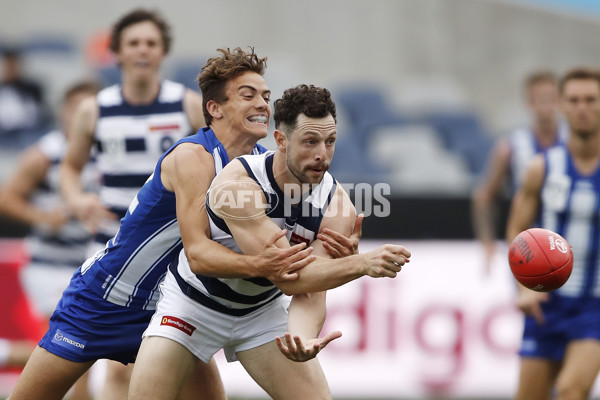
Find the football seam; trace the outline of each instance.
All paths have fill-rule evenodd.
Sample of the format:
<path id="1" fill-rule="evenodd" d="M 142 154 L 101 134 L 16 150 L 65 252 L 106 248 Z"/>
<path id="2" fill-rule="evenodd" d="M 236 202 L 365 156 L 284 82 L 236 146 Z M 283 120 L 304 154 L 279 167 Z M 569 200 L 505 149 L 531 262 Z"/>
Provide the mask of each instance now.
<path id="1" fill-rule="evenodd" d="M 560 270 L 567 266 L 568 262 L 566 262 L 566 263 L 557 268 L 552 270 L 549 272 L 543 274 L 535 275 L 524 275 L 513 273 L 516 276 L 523 278 L 535 278 L 544 276 L 548 276 L 547 275 Z"/>
<path id="2" fill-rule="evenodd" d="M 544 257 L 546 261 L 547 265 L 551 266 L 550 267 L 550 272 L 554 271 L 556 269 L 552 269 L 552 265 L 549 259 L 544 250 L 545 247 L 542 247 L 542 246 L 534 235 L 531 234 L 531 232 L 527 232 L 527 233 L 536 243 L 538 247 L 541 251 L 540 252 Z M 542 275 L 537 275 L 540 276 Z"/>

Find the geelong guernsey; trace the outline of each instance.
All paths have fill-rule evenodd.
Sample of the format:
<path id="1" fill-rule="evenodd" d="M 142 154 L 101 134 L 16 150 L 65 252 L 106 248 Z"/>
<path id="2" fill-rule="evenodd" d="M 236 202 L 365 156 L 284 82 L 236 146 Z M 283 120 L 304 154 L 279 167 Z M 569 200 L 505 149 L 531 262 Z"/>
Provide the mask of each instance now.
<path id="1" fill-rule="evenodd" d="M 86 248 L 91 236 L 85 227 L 73 217 L 57 231 L 50 231 L 46 226 L 33 226 L 31 233 L 26 239 L 26 244 L 32 262 L 50 267 L 55 266 L 66 267 L 74 269 L 86 258 Z M 55 130 L 46 134 L 38 141 L 37 146 L 50 164 L 43 182 L 37 187 L 31 198 L 31 202 L 38 207 L 45 210 L 50 210 L 64 204 L 59 187 L 59 166 L 66 150 L 66 138 L 62 132 Z M 84 188 L 89 191 L 97 191 L 98 178 L 93 160 L 84 167 L 82 174 L 82 180 Z"/>
<path id="2" fill-rule="evenodd" d="M 130 105 L 123 98 L 120 85 L 111 86 L 98 93 L 97 98 L 99 113 L 95 134 L 95 142 L 97 150 L 97 163 L 102 179 L 99 194 L 101 201 L 109 207 L 118 217 L 117 221 L 109 222 L 100 228 L 96 241 L 103 244 L 115 234 L 119 227 L 119 219 L 124 216 L 130 203 L 144 183 L 152 173 L 159 157 L 177 141 L 191 133 L 191 127 L 182 105 L 186 88 L 181 84 L 166 80 L 161 82 L 159 94 L 153 103 L 148 105 Z"/>
<path id="3" fill-rule="evenodd" d="M 284 194 L 275 181 L 273 174 L 273 153 L 269 152 L 261 155 L 243 156 L 238 158 L 247 171 L 249 176 L 261 186 L 267 201 L 267 215 L 281 228 L 288 229 L 287 238 L 293 244 L 303 242 L 310 243 L 315 240 L 324 214 L 336 189 L 336 182 L 329 173 L 325 173 L 321 183 L 315 187 L 302 201 L 298 206 L 286 207 Z M 173 264 L 170 268 L 183 292 L 198 302 L 214 310 L 231 315 L 245 315 L 263 306 L 283 294 L 278 288 L 265 278 L 231 279 L 221 279 L 197 275 L 192 272 L 183 251 L 181 250 L 177 265 Z M 207 201 L 207 211 L 209 215 L 212 239 L 237 252 L 241 252 L 224 221 L 213 212 Z"/>
<path id="4" fill-rule="evenodd" d="M 177 258 L 182 246 L 178 222 L 176 216 L 175 194 L 164 187 L 160 179 L 162 160 L 180 143 L 195 143 L 204 147 L 213 157 L 217 174 L 229 161 L 225 149 L 210 129 L 204 128 L 194 135 L 180 140 L 159 159 L 153 173 L 135 197 L 129 206 L 116 236 L 108 241 L 106 248 L 87 260 L 81 269 L 84 279 L 90 288 L 105 299 L 115 304 L 139 309 L 154 310 L 159 296 L 158 287 L 164 276 L 170 263 Z M 252 153 L 257 154 L 266 151 L 262 146 L 256 145 Z"/>
<path id="5" fill-rule="evenodd" d="M 578 298 L 600 297 L 600 168 L 587 176 L 581 175 L 576 169 L 572 159 L 566 147 L 562 145 L 548 150 L 545 156 L 546 160 L 546 174 L 541 193 L 541 222 L 543 227 L 556 232 L 563 236 L 572 247 L 574 259 L 573 270 L 569 279 L 561 288 L 551 294 L 565 297 Z"/>

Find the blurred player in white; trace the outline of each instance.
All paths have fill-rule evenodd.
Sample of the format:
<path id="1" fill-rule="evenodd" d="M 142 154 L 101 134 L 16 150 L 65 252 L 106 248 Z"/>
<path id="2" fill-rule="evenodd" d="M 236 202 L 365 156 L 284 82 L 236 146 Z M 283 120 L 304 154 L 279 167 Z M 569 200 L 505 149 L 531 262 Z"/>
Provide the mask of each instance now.
<path id="1" fill-rule="evenodd" d="M 161 287 L 162 297 L 144 337 L 133 374 L 128 398 L 132 400 L 174 399 L 198 360 L 208 362 L 216 351 L 224 348 L 228 361 L 239 360 L 255 381 L 274 399 L 331 399 L 325 377 L 315 356 L 326 344 L 340 336 L 340 331 L 318 338 L 325 319 L 325 291 L 366 275 L 374 277 L 395 277 L 410 257 L 410 252 L 400 245 L 385 245 L 371 252 L 332 260 L 317 235 L 324 227 L 349 235 L 356 220 L 356 212 L 346 193 L 327 171 L 334 152 L 336 136 L 336 110 L 328 90 L 311 86 L 302 85 L 285 91 L 283 97 L 275 103 L 276 152 L 240 157 L 226 166 L 213 181 L 206 201 L 212 239 L 236 251 L 251 255 L 258 254 L 272 236 L 286 228 L 288 237 L 279 239 L 277 245 L 284 248 L 296 243 L 309 243 L 318 257 L 300 272 L 297 280 L 274 283 L 264 279 L 241 279 L 233 274 L 227 279 L 216 279 L 214 271 L 204 269 L 190 261 L 190 250 L 184 246 L 177 263 L 172 263 Z M 207 104 L 208 112 L 217 119 L 223 105 L 212 101 Z M 288 312 L 282 292 L 293 296 Z M 292 362 L 279 351 L 297 353 Z M 228 87 L 227 98 L 235 96 L 235 87 Z M 261 121 L 268 122 L 270 110 L 266 108 Z"/>
<path id="2" fill-rule="evenodd" d="M 37 142 L 25 150 L 11 175 L 0 190 L 0 212 L 31 227 L 31 232 L 25 240 L 27 250 L 31 260 L 21 271 L 21 283 L 30 302 L 36 312 L 45 319 L 49 319 L 64 290 L 68 285 L 71 277 L 79 265 L 86 259 L 87 246 L 92 236 L 81 222 L 70 215 L 60 194 L 59 183 L 59 164 L 63 157 L 67 146 L 67 128 L 70 124 L 76 107 L 85 99 L 94 96 L 99 90 L 97 83 L 85 81 L 73 84 L 65 91 L 60 111 L 60 128 L 47 133 Z M 82 183 L 86 190 L 96 190 L 98 183 L 97 173 L 93 162 L 85 165 L 82 175 Z M 88 399 L 85 379 L 72 394 L 71 399 Z M 24 355 L 23 343 L 7 342 L 4 346 L 19 348 Z M 29 354 L 35 347 L 35 343 L 30 343 Z M 22 365 L 28 360 L 24 358 Z"/>
<path id="3" fill-rule="evenodd" d="M 579 68 L 569 71 L 562 79 L 560 85 L 561 107 L 567 120 L 570 131 L 566 144 L 553 147 L 544 154 L 536 156 L 527 170 L 521 187 L 514 197 L 507 226 L 507 239 L 510 243 L 519 233 L 536 223 L 563 236 L 572 247 L 574 258 L 573 270 L 569 279 L 562 287 L 551 293 L 536 292 L 519 285 L 518 307 L 526 314 L 522 345 L 520 351 L 521 365 L 517 400 L 543 400 L 551 398 L 553 387 L 559 400 L 583 400 L 589 398 L 591 388 L 600 369 L 600 203 L 600 70 Z"/>
<path id="4" fill-rule="evenodd" d="M 524 85 L 526 103 L 532 119 L 531 125 L 514 130 L 507 138 L 499 140 L 494 149 L 485 174 L 480 185 L 473 191 L 472 210 L 475 234 L 483 246 L 486 272 L 488 271 L 496 250 L 496 228 L 495 217 L 497 213 L 494 205 L 501 195 L 506 192 L 512 195 L 519 187 L 528 164 L 535 155 L 565 140 L 568 131 L 559 118 L 559 105 L 558 86 L 555 75 L 548 71 L 536 71 L 528 76 Z"/>

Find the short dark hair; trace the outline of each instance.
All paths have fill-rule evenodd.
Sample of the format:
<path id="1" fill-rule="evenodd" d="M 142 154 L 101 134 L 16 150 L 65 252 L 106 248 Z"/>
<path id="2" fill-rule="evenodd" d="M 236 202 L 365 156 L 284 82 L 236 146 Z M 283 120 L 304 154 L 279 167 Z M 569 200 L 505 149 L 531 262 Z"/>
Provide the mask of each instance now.
<path id="1" fill-rule="evenodd" d="M 600 70 L 595 68 L 585 67 L 579 67 L 569 70 L 561 79 L 559 85 L 559 89 L 561 94 L 563 94 L 566 83 L 571 80 L 595 80 L 598 84 L 600 89 Z"/>
<path id="2" fill-rule="evenodd" d="M 295 129 L 298 115 L 303 114 L 311 118 L 322 118 L 331 115 L 337 123 L 336 107 L 331 97 L 329 90 L 311 85 L 302 84 L 284 91 L 283 96 L 274 102 L 274 118 L 276 130 L 284 126 L 292 130 Z"/>
<path id="3" fill-rule="evenodd" d="M 68 87 L 64 93 L 63 98 L 63 103 L 65 103 L 72 97 L 80 93 L 85 93 L 96 94 L 100 89 L 100 85 L 96 81 L 90 80 L 80 81 L 75 83 Z"/>
<path id="4" fill-rule="evenodd" d="M 262 76 L 266 68 L 267 57 L 259 58 L 255 53 L 253 47 L 250 47 L 250 51 L 246 52 L 238 46 L 232 52 L 229 48 L 225 49 L 216 49 L 221 55 L 209 58 L 197 78 L 198 83 L 202 94 L 203 110 L 206 125 L 210 126 L 213 118 L 208 111 L 206 106 L 209 100 L 213 100 L 219 103 L 227 101 L 225 90 L 225 86 L 228 81 L 244 73 L 249 71 L 257 73 Z"/>
<path id="5" fill-rule="evenodd" d="M 156 25 L 160 32 L 162 37 L 162 42 L 165 55 L 170 51 L 172 40 L 171 29 L 166 20 L 162 17 L 158 11 L 139 8 L 131 11 L 120 18 L 112 27 L 110 41 L 110 49 L 113 53 L 117 53 L 120 48 L 120 41 L 123 30 L 132 25 L 147 21 L 151 22 Z"/>

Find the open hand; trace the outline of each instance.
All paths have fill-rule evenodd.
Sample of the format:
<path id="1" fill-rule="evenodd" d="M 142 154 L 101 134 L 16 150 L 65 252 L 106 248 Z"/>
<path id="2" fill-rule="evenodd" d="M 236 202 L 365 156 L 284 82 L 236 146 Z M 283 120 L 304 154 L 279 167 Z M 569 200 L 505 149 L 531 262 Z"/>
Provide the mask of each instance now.
<path id="1" fill-rule="evenodd" d="M 342 336 L 341 331 L 334 331 L 321 338 L 317 338 L 307 341 L 305 346 L 299 336 L 293 336 L 289 333 L 285 333 L 285 344 L 282 338 L 276 337 L 276 343 L 282 353 L 290 360 L 298 362 L 302 362 L 310 360 L 316 357 L 319 352 L 330 342 Z"/>

